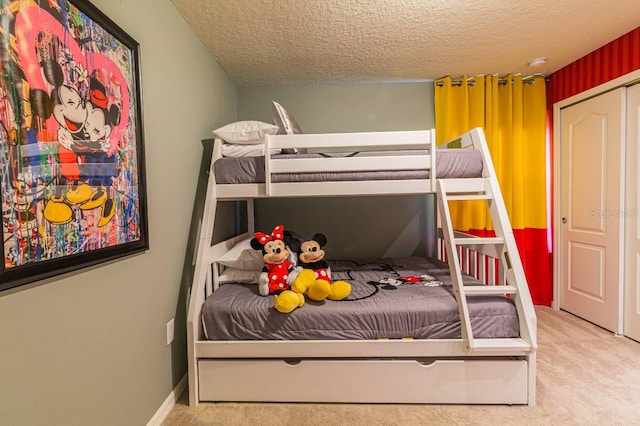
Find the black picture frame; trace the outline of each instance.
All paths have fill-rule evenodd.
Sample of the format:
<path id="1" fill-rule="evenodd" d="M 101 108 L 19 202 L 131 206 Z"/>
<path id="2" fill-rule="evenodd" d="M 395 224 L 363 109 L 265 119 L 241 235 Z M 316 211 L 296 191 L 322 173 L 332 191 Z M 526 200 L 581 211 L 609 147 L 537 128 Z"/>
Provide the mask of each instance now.
<path id="1" fill-rule="evenodd" d="M 2 264 L 0 268 L 0 293 L 30 283 L 149 250 L 139 44 L 121 28 L 87 0 L 60 0 L 53 2 L 12 2 L 0 11 L 0 56 L 2 71 L 0 78 L 0 202 L 2 206 Z"/>

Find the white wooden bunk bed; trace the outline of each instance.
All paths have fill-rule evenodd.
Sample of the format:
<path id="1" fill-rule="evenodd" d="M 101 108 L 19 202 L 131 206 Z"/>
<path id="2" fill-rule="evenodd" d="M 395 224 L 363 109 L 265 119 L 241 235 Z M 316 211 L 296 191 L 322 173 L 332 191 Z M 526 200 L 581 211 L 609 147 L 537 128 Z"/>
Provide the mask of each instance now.
<path id="1" fill-rule="evenodd" d="M 476 128 L 448 144 L 449 150 L 435 149 L 435 131 L 287 135 L 267 136 L 264 163 L 264 183 L 223 184 L 216 182 L 215 162 L 221 158 L 219 141 L 214 145 L 198 245 L 187 320 L 188 334 L 189 396 L 191 406 L 206 401 L 226 401 L 379 403 L 535 404 L 536 342 L 536 316 L 511 228 L 482 129 Z M 253 235 L 253 199 L 264 197 L 320 197 L 436 193 L 441 237 L 446 253 L 459 336 L 451 338 L 326 339 L 303 340 L 269 339 L 209 340 L 203 323 L 203 304 L 227 284 L 220 285 L 219 278 L 223 268 L 217 261 L 234 246 Z M 516 325 L 519 334 L 515 337 L 479 338 L 474 329 L 468 302 L 472 299 L 481 305 L 492 296 L 509 300 L 517 313 Z M 495 238 L 480 238 L 453 232 L 447 201 L 455 199 L 482 199 L 488 202 L 496 234 Z M 216 244 L 211 244 L 217 202 L 222 200 L 246 200 L 249 231 Z M 472 178 L 438 177 L 437 156 L 457 148 L 478 150 L 481 160 L 481 175 Z M 320 182 L 279 181 L 281 174 L 355 172 L 392 172 L 375 180 L 324 180 Z M 335 158 L 269 155 L 270 149 L 295 148 L 310 150 L 383 151 L 378 156 L 351 156 Z M 407 171 L 427 171 L 426 175 L 396 177 Z M 469 274 L 475 276 L 485 285 L 467 285 Z M 305 305 L 290 314 L 272 313 L 279 316 L 293 315 L 306 309 Z M 401 155 L 385 154 L 403 148 Z"/>

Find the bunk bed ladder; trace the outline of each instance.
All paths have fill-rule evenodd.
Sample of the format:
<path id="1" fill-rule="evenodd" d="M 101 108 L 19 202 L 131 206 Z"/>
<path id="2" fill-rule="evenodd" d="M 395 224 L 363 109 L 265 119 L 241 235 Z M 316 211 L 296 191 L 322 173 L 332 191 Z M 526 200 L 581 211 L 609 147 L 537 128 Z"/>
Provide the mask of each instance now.
<path id="1" fill-rule="evenodd" d="M 469 353 L 493 355 L 520 353 L 524 355 L 536 350 L 535 331 L 531 329 L 532 324 L 525 320 L 528 317 L 520 297 L 530 297 L 524 273 L 507 213 L 496 178 L 485 177 L 469 179 L 438 179 L 437 190 L 438 206 L 448 262 L 460 315 L 462 338 Z M 482 296 L 484 295 L 508 295 L 514 300 L 520 322 L 520 338 L 474 338 L 467 301 L 467 296 Z M 453 200 L 487 200 L 495 232 L 496 237 L 478 237 L 462 233 L 454 232 L 448 203 Z M 501 261 L 504 272 L 504 279 L 496 285 L 465 285 L 458 251 L 458 247 L 470 248 L 477 252 L 486 254 Z"/>

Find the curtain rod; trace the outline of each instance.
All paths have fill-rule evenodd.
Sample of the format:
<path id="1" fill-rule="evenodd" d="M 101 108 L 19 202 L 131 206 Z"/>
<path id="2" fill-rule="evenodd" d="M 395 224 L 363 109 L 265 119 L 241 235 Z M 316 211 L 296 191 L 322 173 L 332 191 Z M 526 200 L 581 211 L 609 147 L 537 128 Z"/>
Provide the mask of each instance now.
<path id="1" fill-rule="evenodd" d="M 544 77 L 544 74 L 536 74 L 528 76 L 522 78 L 523 83 L 531 84 L 535 84 L 534 77 Z M 462 85 L 463 81 L 463 77 L 452 79 L 451 85 L 458 86 Z M 474 77 L 470 77 L 466 79 L 467 83 L 471 86 L 475 86 Z M 501 78 L 498 80 L 498 84 L 506 84 L 508 79 Z M 442 82 L 437 82 L 435 84 L 439 87 L 441 87 L 445 84 Z"/>

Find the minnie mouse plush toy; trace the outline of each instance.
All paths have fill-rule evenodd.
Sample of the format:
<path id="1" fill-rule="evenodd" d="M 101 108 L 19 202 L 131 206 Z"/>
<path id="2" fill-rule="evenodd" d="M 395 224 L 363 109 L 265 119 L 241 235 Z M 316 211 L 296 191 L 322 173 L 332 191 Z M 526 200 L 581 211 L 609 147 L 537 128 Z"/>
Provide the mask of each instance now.
<path id="1" fill-rule="evenodd" d="M 261 250 L 263 255 L 264 265 L 259 278 L 259 291 L 262 296 L 266 296 L 270 294 L 274 294 L 274 308 L 280 312 L 285 313 L 289 313 L 304 304 L 304 295 L 290 290 L 290 283 L 294 280 L 296 275 L 292 264 L 289 259 L 290 253 L 284 242 L 284 228 L 281 224 L 274 228 L 271 234 L 256 232 L 250 243 L 252 248 L 256 250 Z"/>

